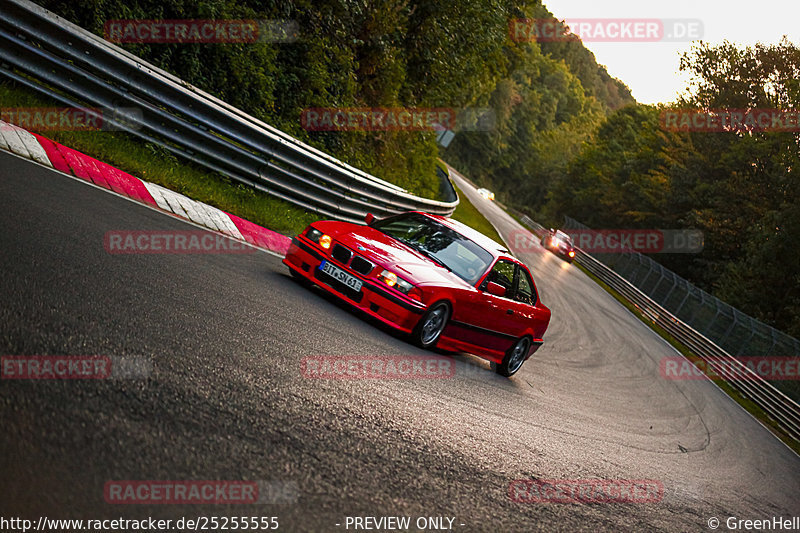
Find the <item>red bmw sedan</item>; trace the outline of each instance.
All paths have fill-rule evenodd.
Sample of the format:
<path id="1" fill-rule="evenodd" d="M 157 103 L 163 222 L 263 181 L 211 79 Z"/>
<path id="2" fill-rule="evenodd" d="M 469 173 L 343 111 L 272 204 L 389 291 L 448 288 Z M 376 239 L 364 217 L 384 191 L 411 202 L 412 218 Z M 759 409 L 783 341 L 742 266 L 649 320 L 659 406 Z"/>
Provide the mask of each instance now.
<path id="1" fill-rule="evenodd" d="M 568 262 L 572 263 L 575 257 L 574 245 L 570 236 L 560 230 L 555 230 L 551 228 L 549 232 L 542 237 L 541 242 L 542 246 L 549 250 L 553 253 L 561 257 Z"/>
<path id="2" fill-rule="evenodd" d="M 448 218 L 417 212 L 409 212 L 379 220 L 368 214 L 365 225 L 334 221 L 321 221 L 312 224 L 294 239 L 283 262 L 296 278 L 309 281 L 375 318 L 409 335 L 419 347 L 469 352 L 489 360 L 496 372 L 504 376 L 512 376 L 541 344 L 552 313 L 541 302 L 528 268 L 514 257 L 501 245 L 467 226 Z"/>

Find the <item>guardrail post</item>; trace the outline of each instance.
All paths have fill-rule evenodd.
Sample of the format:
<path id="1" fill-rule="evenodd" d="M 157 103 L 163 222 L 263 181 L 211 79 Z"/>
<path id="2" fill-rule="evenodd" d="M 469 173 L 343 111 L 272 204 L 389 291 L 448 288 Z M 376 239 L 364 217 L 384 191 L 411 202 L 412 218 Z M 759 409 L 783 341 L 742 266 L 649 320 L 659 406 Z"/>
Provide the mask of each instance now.
<path id="1" fill-rule="evenodd" d="M 777 344 L 777 340 L 775 337 L 775 330 L 771 328 L 770 333 L 770 337 L 772 342 L 771 345 L 766 354 L 766 356 L 770 356 L 771 355 L 773 350 Z"/>
<path id="2" fill-rule="evenodd" d="M 678 315 L 680 311 L 690 296 L 691 292 L 688 284 L 684 287 L 685 291 L 685 295 L 681 302 L 678 306 L 676 310 L 674 312 L 675 315 Z"/>
<path id="3" fill-rule="evenodd" d="M 673 272 L 671 272 L 673 284 L 672 285 L 662 300 L 661 305 L 665 305 L 669 298 L 672 293 L 677 286 L 677 275 Z"/>
<path id="4" fill-rule="evenodd" d="M 735 356 L 737 357 L 741 356 L 744 352 L 748 350 L 748 346 L 751 340 L 755 334 L 755 329 L 751 323 L 750 328 L 750 333 L 746 340 L 740 344 L 739 348 Z"/>
<path id="5" fill-rule="evenodd" d="M 714 301 L 716 312 L 714 316 L 706 327 L 704 333 L 708 336 L 711 334 L 712 328 L 719 316 L 721 311 L 716 301 Z"/>
<path id="6" fill-rule="evenodd" d="M 665 277 L 663 271 L 662 271 L 660 276 L 658 280 L 650 292 L 651 295 L 654 295 L 656 292 L 658 287 Z"/>
<path id="7" fill-rule="evenodd" d="M 737 324 L 738 324 L 738 320 L 735 311 L 732 315 L 732 321 L 730 325 L 727 329 L 718 343 L 721 345 L 725 343 Z"/>

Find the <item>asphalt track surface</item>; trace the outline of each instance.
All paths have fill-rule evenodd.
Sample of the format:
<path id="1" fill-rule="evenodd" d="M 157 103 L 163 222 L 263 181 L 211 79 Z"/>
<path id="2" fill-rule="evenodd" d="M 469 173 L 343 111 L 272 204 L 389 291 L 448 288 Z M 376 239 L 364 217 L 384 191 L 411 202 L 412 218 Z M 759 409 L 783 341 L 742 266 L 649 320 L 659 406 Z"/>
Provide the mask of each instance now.
<path id="1" fill-rule="evenodd" d="M 345 531 L 346 516 L 454 516 L 454 531 L 563 531 L 592 530 L 707 531 L 709 517 L 753 519 L 800 515 L 800 459 L 712 384 L 702 381 L 669 381 L 659 375 L 659 360 L 676 352 L 577 269 L 538 249 L 519 254 L 530 265 L 542 299 L 554 312 L 544 345 L 511 380 L 499 377 L 475 356 L 455 355 L 456 373 L 451 379 L 406 380 L 321 380 L 302 377 L 301 358 L 320 355 L 422 355 L 426 353 L 327 297 L 292 280 L 278 258 L 266 253 L 208 255 L 110 255 L 102 245 L 108 230 L 193 230 L 188 224 L 5 153 L 0 153 L 0 355 L 103 355 L 145 358 L 153 367 L 147 379 L 0 381 L 0 516 L 31 518 L 170 518 L 206 516 L 278 516 L 283 531 Z M 294 484 L 298 498 L 292 503 L 236 505 L 115 505 L 104 502 L 103 487 L 108 480 L 270 480 Z M 513 479 L 646 479 L 662 481 L 665 491 L 661 502 L 572 504 L 513 502 L 507 492 Z M 506 237 L 519 226 L 492 203 L 482 200 L 462 182 L 462 188 Z"/>

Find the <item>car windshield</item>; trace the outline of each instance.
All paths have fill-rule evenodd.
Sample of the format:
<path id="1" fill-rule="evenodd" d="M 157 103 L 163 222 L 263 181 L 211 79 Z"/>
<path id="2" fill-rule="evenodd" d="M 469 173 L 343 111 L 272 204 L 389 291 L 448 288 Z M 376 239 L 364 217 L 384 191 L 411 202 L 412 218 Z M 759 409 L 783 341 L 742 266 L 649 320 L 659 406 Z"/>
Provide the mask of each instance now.
<path id="1" fill-rule="evenodd" d="M 460 233 L 426 216 L 416 213 L 408 213 L 399 215 L 375 222 L 372 227 L 400 241 L 427 256 L 437 263 L 450 270 L 468 283 L 473 284 L 479 280 L 493 261 L 492 254 Z"/>
<path id="2" fill-rule="evenodd" d="M 556 237 L 566 242 L 567 243 L 572 244 L 572 242 L 571 237 L 567 234 L 559 230 L 559 231 L 556 232 Z"/>

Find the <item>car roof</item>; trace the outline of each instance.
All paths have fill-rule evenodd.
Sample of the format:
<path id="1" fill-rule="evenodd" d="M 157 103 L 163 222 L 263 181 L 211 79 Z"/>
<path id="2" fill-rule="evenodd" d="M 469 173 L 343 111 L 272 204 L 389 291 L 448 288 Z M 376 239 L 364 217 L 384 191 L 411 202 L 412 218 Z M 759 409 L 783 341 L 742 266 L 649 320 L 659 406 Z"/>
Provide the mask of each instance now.
<path id="1" fill-rule="evenodd" d="M 496 257 L 504 256 L 514 258 L 505 245 L 499 243 L 476 230 L 460 222 L 450 218 L 423 212 L 418 212 L 441 223 L 446 226 L 462 234 L 482 247 L 491 253 Z"/>

